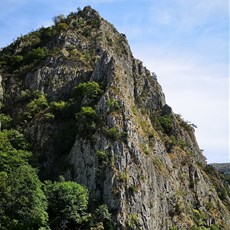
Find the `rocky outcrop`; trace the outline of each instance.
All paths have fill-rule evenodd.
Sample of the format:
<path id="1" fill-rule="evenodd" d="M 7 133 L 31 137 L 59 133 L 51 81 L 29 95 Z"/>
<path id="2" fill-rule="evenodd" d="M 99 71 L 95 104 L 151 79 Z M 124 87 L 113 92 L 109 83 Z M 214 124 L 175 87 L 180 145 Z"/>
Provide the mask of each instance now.
<path id="1" fill-rule="evenodd" d="M 126 38 L 123 34 L 119 34 L 113 26 L 102 18 L 91 7 L 86 7 L 83 11 L 70 15 L 58 25 L 50 29 L 44 29 L 28 36 L 31 43 L 29 46 L 25 36 L 7 48 L 3 49 L 1 55 L 22 56 L 26 53 L 41 52 L 32 63 L 25 58 L 12 68 L 6 65 L 2 74 L 3 80 L 4 95 L 3 99 L 4 107 L 3 112 L 12 116 L 17 127 L 25 131 L 33 146 L 34 162 L 40 169 L 40 176 L 45 179 L 54 179 L 63 174 L 66 179 L 72 180 L 86 186 L 90 193 L 90 202 L 92 207 L 103 203 L 107 204 L 113 217 L 116 229 L 157 229 L 161 230 L 176 229 L 189 229 L 193 227 L 203 226 L 210 227 L 215 224 L 227 230 L 230 225 L 229 195 L 222 197 L 219 193 L 226 188 L 219 178 L 213 182 L 214 174 L 209 170 L 195 138 L 193 126 L 186 122 L 167 105 L 162 89 L 155 77 L 143 66 L 142 62 L 133 57 Z M 82 83 L 95 83 L 100 89 L 97 94 L 91 95 L 93 89 L 82 91 L 75 89 Z M 43 47 L 43 51 L 49 53 L 41 59 L 42 51 L 38 47 Z M 55 35 L 47 38 L 49 32 Z M 0 98 L 3 93 L 0 87 Z"/>

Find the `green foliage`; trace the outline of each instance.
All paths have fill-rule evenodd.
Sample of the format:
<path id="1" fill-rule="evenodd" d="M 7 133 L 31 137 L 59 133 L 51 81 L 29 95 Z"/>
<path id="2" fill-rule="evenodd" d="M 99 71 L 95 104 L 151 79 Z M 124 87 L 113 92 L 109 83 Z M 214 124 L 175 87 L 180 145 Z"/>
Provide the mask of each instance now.
<path id="1" fill-rule="evenodd" d="M 210 227 L 210 230 L 221 230 L 221 229 L 218 225 L 214 224 L 213 223 Z"/>
<path id="2" fill-rule="evenodd" d="M 204 168 L 204 170 L 207 174 L 214 175 L 214 177 L 217 173 L 216 168 L 215 170 L 214 166 L 210 165 L 206 165 Z"/>
<path id="3" fill-rule="evenodd" d="M 120 109 L 120 105 L 118 101 L 112 98 L 112 99 L 107 100 L 106 103 L 109 108 L 110 111 L 113 112 L 111 111 L 116 111 Z"/>
<path id="4" fill-rule="evenodd" d="M 110 213 L 106 204 L 102 204 L 104 205 L 101 205 L 96 209 L 95 214 L 95 220 L 96 218 L 95 222 L 100 222 L 98 223 L 102 222 L 103 224 L 103 228 L 101 229 L 105 229 L 112 230 L 114 229 L 111 217 L 111 213 Z"/>
<path id="5" fill-rule="evenodd" d="M 171 135 L 165 143 L 166 147 L 168 152 L 171 152 L 172 148 L 178 144 L 178 142 L 175 137 L 176 136 Z"/>
<path id="6" fill-rule="evenodd" d="M 110 221 L 111 219 L 111 215 L 108 210 L 108 208 L 106 204 L 102 204 L 104 205 L 101 205 L 97 208 L 95 212 L 97 219 L 101 221 L 106 221 L 104 220 Z"/>
<path id="7" fill-rule="evenodd" d="M 228 194 L 227 190 L 225 189 L 227 188 L 222 187 L 224 188 L 218 188 L 217 191 L 218 196 L 221 200 L 225 200 L 227 198 Z"/>
<path id="8" fill-rule="evenodd" d="M 76 114 L 76 118 L 80 120 L 80 121 L 84 123 L 85 122 L 90 121 L 88 122 L 92 121 L 96 121 L 98 118 L 98 116 L 95 110 L 91 107 L 82 107 L 79 113 Z"/>
<path id="9" fill-rule="evenodd" d="M 35 49 L 33 49 L 27 54 L 26 58 L 29 63 L 31 63 L 33 61 L 40 61 L 44 59 L 46 56 L 47 58 L 48 52 L 47 48 L 43 47 L 39 47 Z"/>
<path id="10" fill-rule="evenodd" d="M 40 29 L 41 39 L 43 42 L 43 43 L 48 41 L 54 37 L 57 33 L 57 29 L 56 31 L 55 27 L 49 27 L 45 28 L 42 28 Z"/>
<path id="11" fill-rule="evenodd" d="M 1 128 L 3 129 L 7 129 L 11 127 L 12 122 L 12 118 L 8 115 L 1 113 L 0 112 L 0 116 Z"/>
<path id="12" fill-rule="evenodd" d="M 204 227 L 206 223 L 206 218 L 204 214 L 204 212 L 203 214 L 200 210 L 194 209 L 192 210 L 193 214 L 193 220 L 195 221 L 196 225 L 200 227 Z M 203 229 L 207 229 L 205 228 L 200 228 Z"/>
<path id="13" fill-rule="evenodd" d="M 156 124 L 161 130 L 162 128 L 162 131 L 168 135 L 172 134 L 173 128 L 174 127 L 173 122 L 173 117 L 170 115 L 164 115 L 166 116 L 161 116 L 156 119 Z"/>
<path id="14" fill-rule="evenodd" d="M 133 194 L 138 192 L 138 186 L 134 185 L 132 185 L 129 187 L 129 191 Z"/>
<path id="15" fill-rule="evenodd" d="M 162 170 L 163 166 L 163 164 L 160 158 L 158 157 L 160 156 L 154 156 L 154 158 L 152 160 L 154 165 L 160 170 Z"/>
<path id="16" fill-rule="evenodd" d="M 48 216 L 46 211 L 47 205 L 46 199 L 41 189 L 42 185 L 34 169 L 28 164 L 29 158 L 31 154 L 26 150 L 29 146 L 22 134 L 15 130 L 5 130 L 0 133 L 0 208 L 0 229 L 39 229 L 39 227 L 46 227 Z"/>
<path id="17" fill-rule="evenodd" d="M 105 129 L 105 135 L 110 139 L 114 141 L 115 141 L 122 137 L 122 135 L 119 130 L 115 127 L 109 129 Z"/>
<path id="18" fill-rule="evenodd" d="M 100 88 L 99 84 L 97 82 L 91 81 L 93 82 L 87 82 L 79 83 L 75 88 L 75 92 L 76 96 L 85 96 L 90 99 L 96 99 L 100 94 L 101 96 L 102 90 Z"/>
<path id="19" fill-rule="evenodd" d="M 10 64 L 14 67 L 12 68 L 16 68 L 23 62 L 24 58 L 22 55 L 14 55 L 10 57 L 9 60 Z"/>
<path id="20" fill-rule="evenodd" d="M 182 120 L 181 120 L 180 124 L 189 134 L 194 131 L 193 127 L 197 127 L 195 125 L 190 123 L 190 122 Z"/>
<path id="21" fill-rule="evenodd" d="M 35 99 L 34 99 L 27 104 L 27 108 L 31 114 L 35 114 L 34 115 L 40 112 L 46 108 L 48 107 L 48 103 L 46 97 L 47 96 L 43 93 L 41 92 L 37 95 L 36 95 Z"/>
<path id="22" fill-rule="evenodd" d="M 40 227 L 45 227 L 47 223 L 48 216 L 46 211 L 47 205 L 46 199 L 41 189 L 41 183 L 35 171 L 31 166 L 27 165 L 23 165 L 13 169 L 10 173 L 4 172 L 0 172 L 0 197 L 1 195 L 0 204 L 0 223 L 7 229 L 37 229 Z"/>
<path id="23" fill-rule="evenodd" d="M 60 23 L 63 23 L 65 20 L 65 16 L 62 14 L 54 17 L 53 16 L 53 21 L 55 24 L 56 25 Z"/>
<path id="24" fill-rule="evenodd" d="M 86 214 L 88 203 L 88 192 L 86 188 L 74 182 L 67 181 L 57 182 L 53 182 L 47 181 L 45 186 L 46 190 L 46 195 L 48 200 L 48 204 L 49 224 L 52 229 L 77 229 L 77 225 L 78 226 L 87 220 L 87 214 Z"/>
<path id="25" fill-rule="evenodd" d="M 97 122 L 98 124 L 99 117 L 96 111 L 91 107 L 82 107 L 80 111 L 81 112 L 76 113 L 76 118 L 79 125 L 79 131 L 84 132 L 83 134 L 87 134 L 88 133 L 86 132 L 91 132 L 89 134 L 96 130 Z"/>
<path id="26" fill-rule="evenodd" d="M 31 154 L 27 151 L 26 150 L 28 149 L 29 145 L 22 134 L 15 130 L 3 130 L 0 134 L 0 171 L 10 172 L 10 169 L 11 171 L 13 167 L 18 167 L 21 165 L 27 164 L 27 162 Z"/>
<path id="27" fill-rule="evenodd" d="M 54 120 L 55 116 L 53 113 L 45 113 L 44 116 L 45 120 L 50 121 Z"/>
<path id="28" fill-rule="evenodd" d="M 97 152 L 96 150 L 96 155 L 99 159 L 100 160 L 105 160 L 107 158 L 108 154 L 106 151 L 98 150 Z"/>
<path id="29" fill-rule="evenodd" d="M 66 118 L 70 119 L 74 117 L 74 113 L 71 111 L 70 106 L 71 104 L 67 102 L 63 101 L 54 101 L 50 103 L 49 107 L 51 110 L 54 118 L 61 120 L 66 119 L 68 119 Z"/>
<path id="30" fill-rule="evenodd" d="M 128 228 L 129 226 L 129 229 L 140 229 L 138 228 L 139 226 L 139 221 L 140 221 L 137 213 L 132 213 L 134 214 L 130 214 L 128 218 L 127 225 Z"/>
<path id="31" fill-rule="evenodd" d="M 67 106 L 67 103 L 64 101 L 57 101 L 59 102 L 54 101 L 50 103 L 50 108 L 54 111 L 60 111 L 64 110 Z"/>
<path id="32" fill-rule="evenodd" d="M 59 23 L 57 26 L 58 30 L 66 30 L 68 26 L 66 23 L 62 22 L 63 23 Z"/>
<path id="33" fill-rule="evenodd" d="M 122 182 L 127 182 L 127 181 L 129 178 L 128 172 L 126 171 L 122 172 L 120 172 L 119 176 L 119 180 Z"/>

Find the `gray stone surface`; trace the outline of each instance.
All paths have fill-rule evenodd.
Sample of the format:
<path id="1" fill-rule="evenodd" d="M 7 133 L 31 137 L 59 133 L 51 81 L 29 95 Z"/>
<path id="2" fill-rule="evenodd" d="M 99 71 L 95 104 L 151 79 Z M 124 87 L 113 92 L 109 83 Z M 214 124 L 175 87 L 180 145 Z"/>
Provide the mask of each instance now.
<path id="1" fill-rule="evenodd" d="M 62 51 L 59 56 L 47 57 L 45 61 L 19 79 L 12 75 L 3 74 L 5 104 L 8 99 L 7 109 L 12 111 L 12 116 L 16 117 L 20 109 L 19 98 L 21 90 L 29 89 L 34 91 L 39 90 L 47 94 L 49 100 L 63 100 L 69 97 L 75 87 L 79 82 L 94 81 L 104 84 L 105 91 L 96 104 L 95 109 L 103 122 L 104 128 L 98 129 L 94 135 L 93 140 L 83 137 L 78 133 L 70 150 L 65 156 L 59 156 L 55 151 L 55 145 L 60 141 L 54 137 L 65 124 L 55 121 L 48 123 L 43 123 L 38 119 L 34 119 L 23 125 L 34 147 L 35 159 L 42 155 L 46 159 L 40 162 L 41 174 L 46 178 L 55 178 L 60 175 L 64 175 L 67 179 L 75 181 L 87 187 L 90 193 L 90 203 L 106 203 L 113 214 L 113 218 L 117 229 L 126 229 L 127 225 L 130 229 L 161 230 L 167 230 L 176 225 L 181 229 L 187 229 L 196 224 L 194 217 L 194 210 L 202 212 L 207 222 L 207 227 L 215 223 L 220 225 L 227 230 L 230 225 L 229 196 L 223 201 L 218 197 L 216 186 L 224 187 L 220 179 L 215 185 L 205 169 L 206 163 L 197 143 L 193 128 L 172 111 L 171 107 L 166 104 L 164 93 L 157 79 L 152 77 L 151 73 L 143 66 L 142 62 L 134 58 L 124 35 L 118 33 L 114 27 L 99 16 L 97 12 L 88 7 L 82 13 L 86 25 L 89 20 L 100 20 L 100 27 L 95 31 L 91 31 L 91 37 L 87 39 L 78 32 L 69 29 L 54 38 L 53 43 L 57 44 Z M 171 115 L 172 123 L 172 130 L 170 134 L 166 134 L 154 124 L 153 119 L 156 114 L 163 116 Z M 86 52 L 95 51 L 94 62 L 90 64 L 78 59 L 74 59 L 70 57 L 69 46 L 79 51 L 82 55 Z M 114 127 L 120 132 L 120 137 L 114 140 L 108 137 L 104 130 Z M 119 104 L 119 109 L 112 111 L 108 104 L 112 99 Z M 97 155 L 97 150 L 106 152 L 106 159 L 100 160 Z M 2 96 L 2 90 L 0 86 L 0 100 Z M 64 163 L 69 167 L 63 167 Z"/>

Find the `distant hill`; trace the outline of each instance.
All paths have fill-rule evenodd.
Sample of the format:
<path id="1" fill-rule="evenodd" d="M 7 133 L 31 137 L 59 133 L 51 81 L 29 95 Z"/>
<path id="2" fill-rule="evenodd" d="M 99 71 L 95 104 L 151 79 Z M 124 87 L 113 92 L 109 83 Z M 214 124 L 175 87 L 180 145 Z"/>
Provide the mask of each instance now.
<path id="1" fill-rule="evenodd" d="M 217 170 L 222 173 L 226 175 L 230 175 L 230 163 L 215 163 L 211 164 L 211 165 L 217 169 L 215 170 Z"/>

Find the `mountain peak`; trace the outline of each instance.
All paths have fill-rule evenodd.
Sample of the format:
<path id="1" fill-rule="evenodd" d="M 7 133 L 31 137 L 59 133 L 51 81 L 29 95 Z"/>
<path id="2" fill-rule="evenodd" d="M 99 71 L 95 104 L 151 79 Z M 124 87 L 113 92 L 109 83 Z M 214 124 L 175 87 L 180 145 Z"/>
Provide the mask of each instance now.
<path id="1" fill-rule="evenodd" d="M 111 213 L 115 229 L 195 229 L 201 227 L 212 229 L 216 226 L 220 229 L 227 229 L 230 225 L 229 214 L 230 200 L 226 192 L 227 188 L 213 168 L 208 167 L 196 140 L 193 125 L 185 121 L 167 105 L 163 91 L 156 77 L 138 60 L 133 57 L 126 37 L 115 29 L 113 25 L 104 20 L 92 7 L 88 6 L 77 13 L 72 13 L 67 17 L 59 16 L 54 19 L 55 25 L 37 30 L 19 38 L 12 44 L 0 51 L 1 74 L 0 97 L 4 118 L 9 116 L 13 121 L 9 127 L 23 132 L 29 140 L 33 154 L 32 161 L 33 165 L 39 168 L 40 179 L 56 180 L 61 174 L 68 180 L 74 181 L 88 188 L 90 200 L 90 208 L 95 211 L 95 207 L 106 204 Z M 7 127 L 2 119 L 3 129 Z"/>

